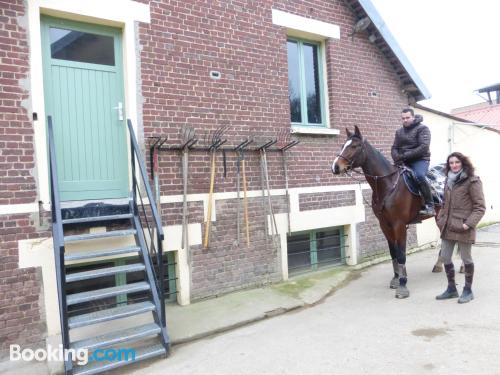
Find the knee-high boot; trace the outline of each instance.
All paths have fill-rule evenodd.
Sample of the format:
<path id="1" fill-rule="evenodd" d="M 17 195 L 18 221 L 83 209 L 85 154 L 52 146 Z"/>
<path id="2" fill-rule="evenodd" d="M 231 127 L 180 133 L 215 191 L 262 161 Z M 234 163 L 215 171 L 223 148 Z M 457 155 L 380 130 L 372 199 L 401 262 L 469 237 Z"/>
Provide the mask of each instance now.
<path id="1" fill-rule="evenodd" d="M 441 294 L 437 296 L 436 297 L 437 300 L 441 300 L 453 298 L 457 298 L 458 296 L 458 292 L 456 288 L 455 277 L 455 271 L 453 263 L 449 263 L 451 264 L 445 264 L 445 270 L 448 282 L 448 285 L 446 290 Z"/>
<path id="2" fill-rule="evenodd" d="M 458 301 L 458 303 L 466 303 L 471 301 L 474 297 L 471 288 L 473 280 L 474 270 L 474 263 L 469 263 L 471 264 L 466 264 L 464 265 L 465 275 L 465 283 L 463 291 Z"/>

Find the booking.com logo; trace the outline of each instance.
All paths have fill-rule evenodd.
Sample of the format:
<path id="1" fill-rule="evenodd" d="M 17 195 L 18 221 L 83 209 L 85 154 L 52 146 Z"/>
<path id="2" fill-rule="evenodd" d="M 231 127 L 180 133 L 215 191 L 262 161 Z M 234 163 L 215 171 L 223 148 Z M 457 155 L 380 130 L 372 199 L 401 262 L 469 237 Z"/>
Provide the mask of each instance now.
<path id="1" fill-rule="evenodd" d="M 90 362 L 101 362 L 106 361 L 110 362 L 123 361 L 135 361 L 136 353 L 135 349 L 127 348 L 116 349 L 112 348 L 105 349 L 97 348 L 90 353 L 88 349 L 63 349 L 62 344 L 55 348 L 50 345 L 48 345 L 46 349 L 41 348 L 33 350 L 29 348 L 21 349 L 20 345 L 10 345 L 10 361 L 34 361 L 73 361 L 80 365 L 85 365 Z"/>

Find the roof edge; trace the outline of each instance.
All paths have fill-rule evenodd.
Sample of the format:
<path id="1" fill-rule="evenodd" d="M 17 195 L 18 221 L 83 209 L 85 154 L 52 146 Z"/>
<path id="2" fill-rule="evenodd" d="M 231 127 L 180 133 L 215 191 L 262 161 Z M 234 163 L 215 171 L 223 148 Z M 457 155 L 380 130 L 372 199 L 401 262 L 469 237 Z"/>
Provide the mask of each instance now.
<path id="1" fill-rule="evenodd" d="M 465 123 L 475 124 L 475 122 L 470 120 L 469 120 L 453 115 L 437 110 L 416 103 L 412 106 L 415 108 L 423 110 L 442 116 L 446 117 L 453 120 Z"/>
<path id="2" fill-rule="evenodd" d="M 358 0 L 359 3 L 373 23 L 392 51 L 396 56 L 415 84 L 420 91 L 423 97 L 421 100 L 430 98 L 431 94 L 423 82 L 397 42 L 388 28 L 385 22 L 374 6 L 371 0 Z"/>

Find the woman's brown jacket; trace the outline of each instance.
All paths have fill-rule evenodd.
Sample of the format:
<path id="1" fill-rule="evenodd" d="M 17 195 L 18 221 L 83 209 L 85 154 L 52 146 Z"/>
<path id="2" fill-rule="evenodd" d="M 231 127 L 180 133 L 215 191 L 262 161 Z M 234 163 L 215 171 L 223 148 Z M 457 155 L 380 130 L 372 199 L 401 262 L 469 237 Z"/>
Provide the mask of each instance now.
<path id="1" fill-rule="evenodd" d="M 451 190 L 445 182 L 444 205 L 438 215 L 436 220 L 441 233 L 441 239 L 454 240 L 467 243 L 475 243 L 476 233 L 475 228 L 485 213 L 485 204 L 481 181 L 478 176 L 460 178 L 455 184 Z M 463 228 L 464 222 L 470 229 L 464 230 Z"/>

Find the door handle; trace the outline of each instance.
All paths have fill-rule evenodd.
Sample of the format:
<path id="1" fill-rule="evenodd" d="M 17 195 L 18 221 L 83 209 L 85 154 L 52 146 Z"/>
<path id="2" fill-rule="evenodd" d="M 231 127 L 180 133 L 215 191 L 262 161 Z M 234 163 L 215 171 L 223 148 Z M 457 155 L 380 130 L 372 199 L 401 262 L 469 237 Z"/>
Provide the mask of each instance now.
<path id="1" fill-rule="evenodd" d="M 123 121 L 124 117 L 123 110 L 123 103 L 119 101 L 117 107 L 113 107 L 113 109 L 117 109 L 118 111 L 118 119 L 121 121 Z"/>

